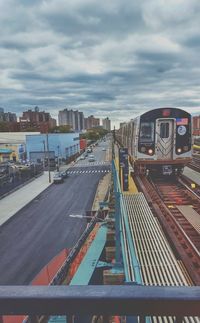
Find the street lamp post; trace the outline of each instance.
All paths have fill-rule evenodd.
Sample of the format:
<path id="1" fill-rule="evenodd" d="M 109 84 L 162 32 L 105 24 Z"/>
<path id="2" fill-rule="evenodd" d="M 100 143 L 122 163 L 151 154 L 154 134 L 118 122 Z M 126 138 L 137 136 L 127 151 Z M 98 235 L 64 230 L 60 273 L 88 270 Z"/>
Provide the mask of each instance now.
<path id="1" fill-rule="evenodd" d="M 70 214 L 69 217 L 83 219 L 81 218 L 91 219 L 95 219 L 100 222 L 105 222 L 103 223 L 107 222 L 106 219 L 103 219 L 99 217 L 95 216 L 80 215 L 78 214 Z"/>

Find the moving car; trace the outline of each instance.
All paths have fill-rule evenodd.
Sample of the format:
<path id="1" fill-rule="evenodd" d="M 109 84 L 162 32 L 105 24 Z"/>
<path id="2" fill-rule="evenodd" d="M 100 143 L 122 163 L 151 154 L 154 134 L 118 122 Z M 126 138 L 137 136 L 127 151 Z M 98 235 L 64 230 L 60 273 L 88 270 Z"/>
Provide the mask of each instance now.
<path id="1" fill-rule="evenodd" d="M 63 178 L 67 178 L 68 176 L 67 169 L 66 171 L 62 171 L 61 174 L 61 175 Z"/>
<path id="2" fill-rule="evenodd" d="M 63 183 L 63 177 L 61 173 L 59 172 L 55 172 L 53 176 L 53 181 L 55 184 L 58 183 Z"/>
<path id="3" fill-rule="evenodd" d="M 90 162 L 94 162 L 95 160 L 95 159 L 94 155 L 89 155 L 88 161 Z"/>

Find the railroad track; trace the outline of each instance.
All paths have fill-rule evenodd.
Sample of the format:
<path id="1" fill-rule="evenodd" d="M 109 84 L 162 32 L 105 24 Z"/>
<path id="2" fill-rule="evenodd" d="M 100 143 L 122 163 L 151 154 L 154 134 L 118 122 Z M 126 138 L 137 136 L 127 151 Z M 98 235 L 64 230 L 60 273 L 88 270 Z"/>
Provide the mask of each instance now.
<path id="1" fill-rule="evenodd" d="M 182 184 L 186 186 L 187 189 L 191 192 L 193 193 L 191 194 L 196 194 L 199 198 L 200 196 L 200 185 L 197 184 L 192 180 L 186 176 L 182 174 L 179 180 Z M 195 187 L 192 187 L 193 186 Z"/>
<path id="2" fill-rule="evenodd" d="M 200 199 L 190 191 L 188 189 L 181 181 L 173 180 L 159 179 L 159 178 L 152 180 L 145 177 L 137 176 L 135 180 L 140 189 L 144 194 L 154 214 L 159 220 L 165 233 L 169 240 L 176 254 L 178 259 L 182 260 L 191 278 L 195 285 L 200 285 Z"/>

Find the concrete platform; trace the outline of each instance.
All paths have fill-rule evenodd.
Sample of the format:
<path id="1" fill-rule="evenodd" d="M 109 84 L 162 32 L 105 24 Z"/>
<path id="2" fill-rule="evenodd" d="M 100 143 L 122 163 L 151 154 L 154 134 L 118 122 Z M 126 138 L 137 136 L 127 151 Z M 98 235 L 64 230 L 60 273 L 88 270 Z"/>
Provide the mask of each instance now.
<path id="1" fill-rule="evenodd" d="M 187 176 L 189 178 L 197 184 L 200 185 L 200 173 L 196 171 L 191 169 L 192 168 L 186 167 L 184 169 L 183 175 Z"/>

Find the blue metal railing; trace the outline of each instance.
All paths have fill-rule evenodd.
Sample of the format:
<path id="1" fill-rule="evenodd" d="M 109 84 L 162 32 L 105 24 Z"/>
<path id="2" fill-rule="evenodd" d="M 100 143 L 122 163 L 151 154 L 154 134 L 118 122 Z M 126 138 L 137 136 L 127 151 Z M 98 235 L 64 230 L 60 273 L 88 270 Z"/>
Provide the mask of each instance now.
<path id="1" fill-rule="evenodd" d="M 133 278 L 131 277 L 129 268 L 130 264 L 127 258 L 127 249 L 131 257 L 130 261 L 134 272 L 134 282 L 140 284 L 142 283 L 142 278 L 139 263 L 136 256 L 134 244 L 132 239 L 126 210 L 124 205 L 123 196 L 121 190 L 119 179 L 116 167 L 114 160 L 112 162 L 112 170 L 114 183 L 115 203 L 115 219 L 116 241 L 116 262 L 121 262 L 121 250 L 122 252 L 123 260 L 126 282 L 132 282 Z"/>
<path id="2" fill-rule="evenodd" d="M 179 287 L 131 286 L 122 285 L 114 286 L 91 286 L 0 286 L 0 315 L 76 315 L 131 315 L 143 317 L 148 316 L 175 316 L 179 317 L 190 316 L 200 316 L 200 287 Z"/>

